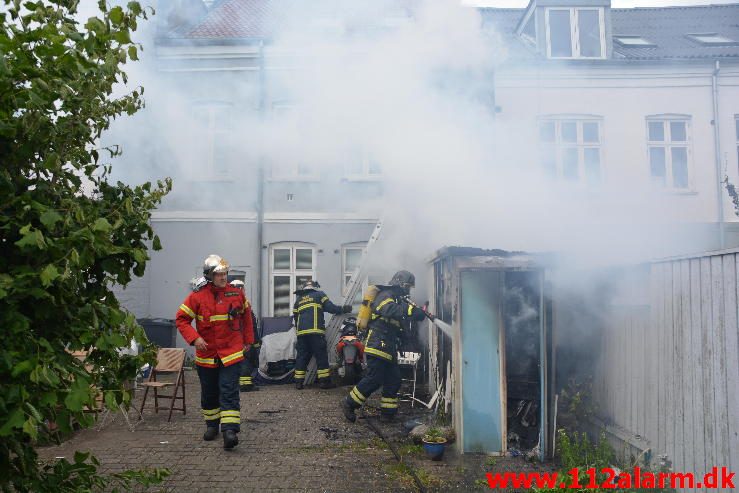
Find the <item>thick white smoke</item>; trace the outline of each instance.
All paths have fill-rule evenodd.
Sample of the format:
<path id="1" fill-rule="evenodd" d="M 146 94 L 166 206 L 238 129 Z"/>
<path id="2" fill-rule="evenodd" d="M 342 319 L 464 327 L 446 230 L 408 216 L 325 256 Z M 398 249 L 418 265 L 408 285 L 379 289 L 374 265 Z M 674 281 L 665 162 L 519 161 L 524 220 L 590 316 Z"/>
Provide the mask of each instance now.
<path id="1" fill-rule="evenodd" d="M 368 159 L 382 168 L 383 194 L 373 201 L 352 204 L 352 196 L 335 205 L 337 210 L 361 210 L 387 220 L 380 248 L 384 264 L 421 266 L 438 247 L 454 245 L 565 253 L 578 264 L 621 263 L 680 251 L 682 211 L 664 203 L 664 196 L 634 185 L 608 180 L 598 187 L 580 187 L 547 178 L 539 171 L 538 142 L 522 130 L 537 123 L 508 111 L 496 116 L 492 98 L 495 73 L 504 69 L 508 54 L 499 35 L 483 24 L 479 11 L 453 0 L 405 1 L 378 2 L 298 1 L 272 2 L 267 22 L 273 33 L 265 48 L 266 101 L 259 101 L 261 77 L 252 73 L 237 73 L 207 78 L 208 74 L 162 71 L 152 43 L 152 25 L 143 25 L 144 61 L 131 67 L 131 84 L 145 85 L 148 109 L 115 125 L 109 139 L 124 142 L 125 164 L 120 171 L 133 181 L 172 175 L 177 190 L 178 182 L 196 180 L 202 172 L 202 144 L 190 108 L 194 94 L 242 100 L 221 138 L 239 158 L 232 161 L 232 175 L 254 179 L 257 165 L 278 166 L 297 162 L 323 177 L 337 177 L 351 159 Z M 187 208 L 211 209 L 222 195 L 202 190 L 188 199 Z M 337 180 L 327 179 L 324 184 L 329 195 Z"/>

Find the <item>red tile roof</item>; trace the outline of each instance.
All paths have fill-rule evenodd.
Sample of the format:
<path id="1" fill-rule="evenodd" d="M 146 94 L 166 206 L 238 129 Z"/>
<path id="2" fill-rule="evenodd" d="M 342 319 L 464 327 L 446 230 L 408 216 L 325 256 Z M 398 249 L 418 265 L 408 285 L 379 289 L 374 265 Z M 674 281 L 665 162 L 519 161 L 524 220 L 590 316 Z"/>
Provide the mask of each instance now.
<path id="1" fill-rule="evenodd" d="M 225 0 L 219 4 L 215 4 L 202 21 L 184 33 L 184 38 L 197 39 L 230 38 L 260 38 L 269 36 L 270 32 L 269 26 L 275 14 L 274 1 L 270 0 Z"/>

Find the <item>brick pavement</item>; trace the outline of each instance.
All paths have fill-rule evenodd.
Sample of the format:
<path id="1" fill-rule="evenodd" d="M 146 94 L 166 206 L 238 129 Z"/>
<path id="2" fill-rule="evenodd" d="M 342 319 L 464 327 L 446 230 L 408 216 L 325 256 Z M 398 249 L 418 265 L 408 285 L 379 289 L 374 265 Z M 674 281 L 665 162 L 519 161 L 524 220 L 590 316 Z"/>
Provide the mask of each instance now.
<path id="1" fill-rule="evenodd" d="M 223 451 L 221 437 L 211 442 L 202 441 L 204 426 L 199 407 L 199 386 L 195 372 L 187 371 L 187 416 L 175 411 L 171 423 L 166 423 L 167 412 L 153 413 L 153 399 L 147 403 L 143 421 L 131 433 L 120 416 L 100 430 L 90 429 L 81 431 L 60 446 L 45 447 L 39 450 L 41 457 L 47 459 L 63 456 L 71 460 L 75 450 L 90 451 L 100 460 L 102 472 L 117 472 L 149 466 L 170 468 L 171 474 L 157 491 L 256 491 L 260 492 L 299 491 L 341 492 L 350 491 L 418 491 L 406 469 L 397 464 L 388 448 L 361 419 L 355 424 L 345 422 L 337 401 L 347 393 L 348 388 L 325 390 L 314 388 L 297 391 L 290 385 L 261 387 L 261 391 L 241 394 L 241 411 L 242 421 L 239 446 L 233 451 Z M 400 448 L 405 461 L 417 470 L 431 491 L 481 489 L 474 482 L 484 477 L 484 458 L 450 456 L 442 462 L 432 462 L 423 457 L 419 447 L 410 445 L 399 423 L 378 425 L 393 443 Z M 400 408 L 404 420 L 411 412 L 410 408 Z"/>

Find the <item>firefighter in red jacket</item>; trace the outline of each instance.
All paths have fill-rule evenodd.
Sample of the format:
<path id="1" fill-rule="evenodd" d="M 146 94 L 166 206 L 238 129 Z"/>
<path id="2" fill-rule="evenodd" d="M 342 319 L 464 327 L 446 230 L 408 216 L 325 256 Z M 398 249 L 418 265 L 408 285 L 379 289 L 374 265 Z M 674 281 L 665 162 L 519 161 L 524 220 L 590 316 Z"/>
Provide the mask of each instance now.
<path id="1" fill-rule="evenodd" d="M 224 449 L 231 449 L 237 445 L 240 425 L 239 379 L 241 362 L 244 357 L 244 349 L 253 342 L 253 328 L 249 302 L 241 290 L 228 285 L 227 279 L 229 264 L 218 255 L 209 255 L 204 262 L 203 273 L 207 283 L 188 295 L 177 311 L 176 324 L 185 341 L 196 347 L 196 364 L 201 387 L 201 406 L 207 429 L 202 439 L 209 441 L 214 440 L 219 432 L 219 424 L 223 435 Z M 196 330 L 190 323 L 196 319 Z"/>

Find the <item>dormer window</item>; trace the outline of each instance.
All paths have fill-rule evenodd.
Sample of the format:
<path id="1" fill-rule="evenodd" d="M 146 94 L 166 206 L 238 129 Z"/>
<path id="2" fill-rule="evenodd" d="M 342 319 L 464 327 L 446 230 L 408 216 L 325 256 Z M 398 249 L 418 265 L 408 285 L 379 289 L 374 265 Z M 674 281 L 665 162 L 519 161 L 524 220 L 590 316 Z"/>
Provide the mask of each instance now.
<path id="1" fill-rule="evenodd" d="M 692 34 L 687 34 L 686 37 L 691 40 L 705 46 L 730 46 L 739 44 L 737 41 L 717 33 L 694 33 Z"/>
<path id="2" fill-rule="evenodd" d="M 621 46 L 626 47 L 639 47 L 643 48 L 656 47 L 657 45 L 646 39 L 640 36 L 634 36 L 618 35 L 613 37 L 614 41 Z"/>
<path id="3" fill-rule="evenodd" d="M 547 54 L 549 58 L 574 59 L 600 59 L 605 58 L 605 41 L 604 12 L 603 8 L 546 8 Z"/>

